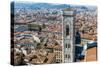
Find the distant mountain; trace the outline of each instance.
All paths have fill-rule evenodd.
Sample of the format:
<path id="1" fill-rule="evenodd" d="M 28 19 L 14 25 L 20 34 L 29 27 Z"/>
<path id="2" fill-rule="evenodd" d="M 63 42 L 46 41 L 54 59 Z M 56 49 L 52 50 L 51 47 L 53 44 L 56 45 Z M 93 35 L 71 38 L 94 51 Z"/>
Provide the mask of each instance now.
<path id="1" fill-rule="evenodd" d="M 44 9 L 42 8 L 49 9 L 58 9 L 71 8 L 75 8 L 89 10 L 87 9 L 94 9 L 96 7 L 94 6 L 92 7 L 91 5 L 91 8 L 89 8 L 89 6 L 78 5 L 76 6 L 77 5 L 64 4 L 59 4 L 45 3 L 36 3 L 32 2 L 34 3 L 31 2 L 12 2 L 12 5 L 14 3 L 14 7 L 15 9 L 19 8 L 30 9 Z"/>
<path id="2" fill-rule="evenodd" d="M 44 8 L 47 9 L 51 9 L 52 7 L 52 9 L 56 8 L 57 9 L 61 9 L 70 7 L 70 5 L 62 4 L 56 5 L 48 3 L 15 3 L 15 8 L 25 8 L 36 9 L 40 9 Z"/>

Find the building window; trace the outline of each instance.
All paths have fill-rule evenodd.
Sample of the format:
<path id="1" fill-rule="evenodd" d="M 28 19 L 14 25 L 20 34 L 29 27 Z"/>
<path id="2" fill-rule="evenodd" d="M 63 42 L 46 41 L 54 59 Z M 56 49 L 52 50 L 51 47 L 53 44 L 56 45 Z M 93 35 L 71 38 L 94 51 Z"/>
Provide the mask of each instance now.
<path id="1" fill-rule="evenodd" d="M 65 46 L 67 49 L 67 44 Z"/>
<path id="2" fill-rule="evenodd" d="M 65 46 L 66 48 L 70 48 L 72 46 L 70 44 L 66 44 Z"/>
<path id="3" fill-rule="evenodd" d="M 68 44 L 68 48 L 72 47 L 70 46 L 72 45 Z"/>
<path id="4" fill-rule="evenodd" d="M 66 53 L 65 58 L 67 58 L 67 54 Z"/>
<path id="5" fill-rule="evenodd" d="M 66 36 L 70 35 L 69 34 L 69 25 L 66 25 Z"/>
<path id="6" fill-rule="evenodd" d="M 70 54 L 66 54 L 65 57 L 66 58 L 70 59 Z"/>
<path id="7" fill-rule="evenodd" d="M 70 59 L 70 54 L 68 54 L 68 59 Z"/>

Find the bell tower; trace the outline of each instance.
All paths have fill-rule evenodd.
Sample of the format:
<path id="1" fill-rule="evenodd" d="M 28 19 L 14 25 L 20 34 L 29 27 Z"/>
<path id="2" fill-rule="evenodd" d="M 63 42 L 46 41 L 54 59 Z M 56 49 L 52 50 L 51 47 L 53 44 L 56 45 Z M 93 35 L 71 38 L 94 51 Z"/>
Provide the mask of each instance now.
<path id="1" fill-rule="evenodd" d="M 74 60 L 74 56 L 75 58 L 74 54 L 75 56 L 75 40 L 74 36 L 75 38 L 74 33 L 74 10 L 70 9 L 66 9 L 64 10 L 63 11 L 63 49 L 64 57 L 64 61 L 65 63 L 69 62 L 73 62 Z"/>

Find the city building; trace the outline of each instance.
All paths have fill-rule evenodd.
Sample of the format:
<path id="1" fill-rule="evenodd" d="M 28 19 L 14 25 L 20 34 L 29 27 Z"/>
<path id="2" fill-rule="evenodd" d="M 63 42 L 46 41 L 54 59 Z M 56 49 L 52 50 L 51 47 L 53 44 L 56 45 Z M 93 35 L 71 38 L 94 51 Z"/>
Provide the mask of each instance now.
<path id="1" fill-rule="evenodd" d="M 63 63 L 64 61 L 65 63 L 68 62 L 74 62 L 75 50 L 75 44 L 74 31 L 74 12 L 76 12 L 72 9 L 67 9 L 63 10 L 63 19 L 62 17 L 63 21 L 63 48 L 61 48 L 65 50 L 63 50 L 64 56 L 63 60 L 64 59 Z"/>
<path id="2" fill-rule="evenodd" d="M 54 52 L 56 55 L 55 60 L 56 58 L 55 62 L 58 63 L 62 63 L 63 59 L 62 48 L 62 46 L 58 45 L 56 46 L 54 46 Z"/>
<path id="3" fill-rule="evenodd" d="M 55 53 L 55 62 L 53 63 L 62 63 L 63 59 L 62 48 L 63 47 L 59 45 L 53 46 L 55 45 L 51 45 L 46 47 L 46 51 L 49 53 Z"/>

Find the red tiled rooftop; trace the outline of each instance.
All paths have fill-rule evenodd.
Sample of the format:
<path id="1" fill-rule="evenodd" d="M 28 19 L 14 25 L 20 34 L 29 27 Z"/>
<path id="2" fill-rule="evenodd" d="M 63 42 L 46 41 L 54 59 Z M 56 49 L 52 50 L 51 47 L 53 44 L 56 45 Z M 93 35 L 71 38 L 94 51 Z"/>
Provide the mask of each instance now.
<path id="1" fill-rule="evenodd" d="M 96 42 L 97 38 L 97 37 L 92 36 L 94 35 L 85 34 L 81 34 L 81 38 L 92 40 L 95 40 Z"/>
<path id="2" fill-rule="evenodd" d="M 89 61 L 96 61 L 97 60 L 96 55 L 97 57 L 97 47 L 94 47 L 87 50 L 86 60 Z"/>

